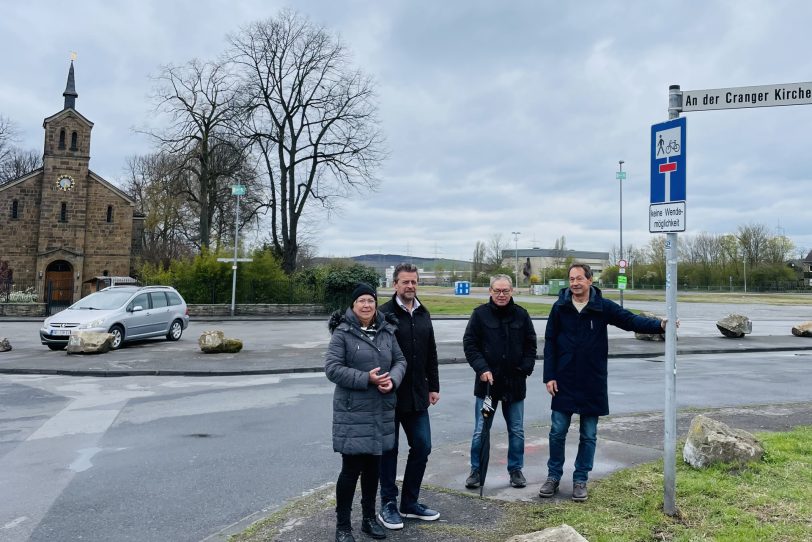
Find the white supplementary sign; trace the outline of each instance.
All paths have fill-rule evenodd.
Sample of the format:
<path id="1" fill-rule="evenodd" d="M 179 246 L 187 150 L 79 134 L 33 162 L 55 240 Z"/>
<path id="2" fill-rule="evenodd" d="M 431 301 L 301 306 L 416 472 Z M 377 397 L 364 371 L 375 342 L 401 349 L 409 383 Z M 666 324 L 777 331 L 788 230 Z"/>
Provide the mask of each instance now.
<path id="1" fill-rule="evenodd" d="M 662 232 L 685 232 L 685 201 L 678 202 L 673 202 L 650 205 L 649 216 L 651 233 Z"/>
<path id="2" fill-rule="evenodd" d="M 812 82 L 744 87 L 682 91 L 683 101 L 682 108 L 683 112 L 706 110 L 801 105 L 812 104 Z"/>

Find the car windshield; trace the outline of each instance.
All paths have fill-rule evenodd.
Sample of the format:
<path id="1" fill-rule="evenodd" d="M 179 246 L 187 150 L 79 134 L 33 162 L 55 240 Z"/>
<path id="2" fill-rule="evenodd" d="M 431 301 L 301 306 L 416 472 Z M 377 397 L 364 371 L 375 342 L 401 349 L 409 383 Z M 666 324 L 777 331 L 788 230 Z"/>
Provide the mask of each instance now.
<path id="1" fill-rule="evenodd" d="M 118 308 L 125 304 L 132 294 L 132 291 L 103 291 L 94 293 L 82 299 L 69 308 L 76 310 L 110 310 Z"/>

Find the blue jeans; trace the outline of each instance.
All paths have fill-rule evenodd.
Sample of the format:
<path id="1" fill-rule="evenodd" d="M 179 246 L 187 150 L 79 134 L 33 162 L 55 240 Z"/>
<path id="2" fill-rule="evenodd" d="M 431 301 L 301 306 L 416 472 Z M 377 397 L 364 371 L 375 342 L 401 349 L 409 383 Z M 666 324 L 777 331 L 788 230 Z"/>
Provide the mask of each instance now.
<path id="1" fill-rule="evenodd" d="M 563 474 L 563 468 L 565 460 L 565 449 L 566 437 L 571 423 L 572 413 L 564 413 L 552 409 L 551 416 L 551 427 L 549 435 L 549 446 L 548 477 L 553 479 L 560 480 Z M 592 470 L 596 446 L 596 440 L 598 420 L 598 416 L 591 416 L 579 415 L 580 423 L 580 436 L 573 477 L 573 482 L 586 482 L 590 471 Z"/>
<path id="2" fill-rule="evenodd" d="M 400 426 L 402 427 L 406 436 L 409 448 L 402 486 L 401 507 L 405 509 L 418 502 L 419 493 L 432 445 L 430 424 L 428 411 L 402 413 L 396 411 L 395 422 L 395 447 L 391 450 L 383 453 L 381 459 L 380 486 L 381 504 L 397 500 L 398 489 L 395 483 L 396 479 L 397 462 Z"/>
<path id="3" fill-rule="evenodd" d="M 524 448 L 525 441 L 523 424 L 524 406 L 524 400 L 507 403 L 503 401 L 501 410 L 508 430 L 508 448 L 507 469 L 509 473 L 523 468 Z M 475 427 L 471 445 L 471 469 L 480 470 L 480 454 L 482 446 L 482 433 L 485 420 L 481 413 L 483 399 L 477 397 L 475 404 Z M 493 400 L 494 410 L 498 407 L 499 401 Z M 493 417 L 490 417 L 489 428 L 493 421 Z"/>

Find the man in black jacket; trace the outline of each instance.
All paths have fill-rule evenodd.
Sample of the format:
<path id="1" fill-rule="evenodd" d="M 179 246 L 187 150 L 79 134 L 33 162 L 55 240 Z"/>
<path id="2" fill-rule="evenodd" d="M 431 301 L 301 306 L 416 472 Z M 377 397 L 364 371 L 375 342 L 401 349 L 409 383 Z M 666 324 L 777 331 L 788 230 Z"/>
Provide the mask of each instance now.
<path id="1" fill-rule="evenodd" d="M 439 519 L 440 513 L 418 502 L 419 493 L 431 448 L 431 435 L 428 408 L 439 401 L 439 377 L 437 353 L 433 328 L 429 312 L 417 298 L 418 270 L 413 264 L 403 264 L 396 266 L 393 275 L 395 293 L 390 301 L 379 307 L 381 312 L 396 315 L 398 320 L 396 337 L 407 362 L 406 375 L 397 390 L 397 403 L 395 419 L 395 448 L 384 452 L 381 459 L 380 481 L 381 510 L 378 517 L 383 526 L 389 529 L 403 529 L 403 517 L 431 521 Z M 395 483 L 397 463 L 399 427 L 403 429 L 410 447 L 403 479 L 399 513 L 397 503 L 398 490 Z"/>
<path id="2" fill-rule="evenodd" d="M 480 456 L 484 418 L 481 411 L 484 399 L 489 392 L 494 410 L 500 401 L 508 432 L 508 458 L 507 465 L 511 486 L 517 488 L 525 487 L 526 481 L 522 473 L 524 453 L 524 431 L 523 426 L 524 400 L 526 396 L 526 380 L 533 372 L 537 348 L 537 339 L 533 324 L 527 311 L 512 301 L 512 279 L 506 275 L 495 275 L 490 282 L 490 301 L 474 309 L 464 334 L 463 343 L 466 359 L 476 373 L 475 388 L 475 427 L 471 447 L 471 471 L 465 486 L 470 489 L 481 485 Z"/>

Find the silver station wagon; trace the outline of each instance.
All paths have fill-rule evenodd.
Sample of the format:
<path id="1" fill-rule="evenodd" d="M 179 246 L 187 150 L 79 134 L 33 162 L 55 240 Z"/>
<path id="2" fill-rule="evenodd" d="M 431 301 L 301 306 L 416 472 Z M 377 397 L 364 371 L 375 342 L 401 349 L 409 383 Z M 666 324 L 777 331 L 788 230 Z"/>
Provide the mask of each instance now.
<path id="1" fill-rule="evenodd" d="M 189 317 L 187 306 L 181 295 L 174 288 L 167 286 L 112 286 L 89 295 L 66 309 L 46 319 L 40 330 L 41 343 L 53 350 L 60 350 L 66 347 L 71 334 L 78 331 L 110 332 L 113 336 L 112 348 L 117 349 L 126 341 L 165 336 L 167 340 L 176 341 L 180 339 L 184 330 L 188 327 Z"/>

